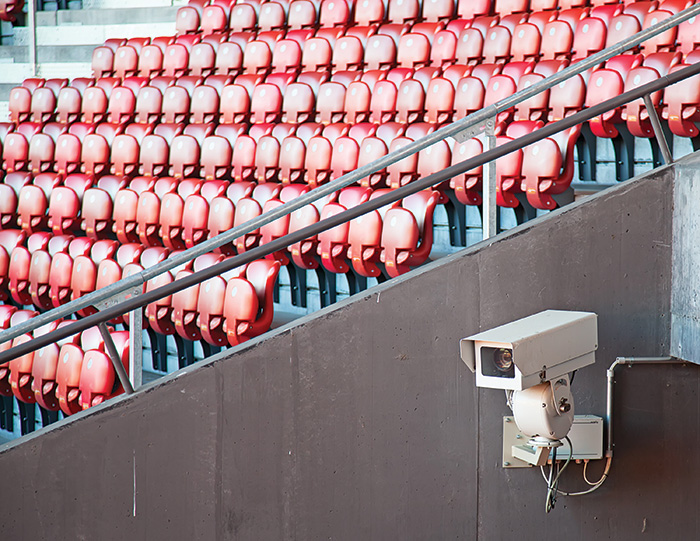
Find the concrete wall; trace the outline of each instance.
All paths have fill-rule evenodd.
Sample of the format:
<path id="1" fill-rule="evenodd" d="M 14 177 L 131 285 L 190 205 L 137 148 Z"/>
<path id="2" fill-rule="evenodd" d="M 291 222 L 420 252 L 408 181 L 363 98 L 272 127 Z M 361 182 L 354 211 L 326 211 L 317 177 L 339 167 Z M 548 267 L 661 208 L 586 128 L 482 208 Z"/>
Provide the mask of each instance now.
<path id="1" fill-rule="evenodd" d="M 648 180 L 631 182 L 566 209 L 486 245 L 480 245 L 333 307 L 214 361 L 185 370 L 135 396 L 116 401 L 0 451 L 0 539 L 340 539 L 344 540 L 441 539 L 634 539 L 692 539 L 700 537 L 697 517 L 699 468 L 697 464 L 700 371 L 694 366 L 624 368 L 617 373 L 615 458 L 610 478 L 594 495 L 560 499 L 552 514 L 544 514 L 545 487 L 539 471 L 501 469 L 501 417 L 509 413 L 502 392 L 475 389 L 473 378 L 457 356 L 460 337 L 548 308 L 589 310 L 599 313 L 600 343 L 596 365 L 579 371 L 573 387 L 578 413 L 605 413 L 605 370 L 617 355 L 666 355 L 670 339 L 672 171 L 667 169 Z M 572 465 L 560 482 L 564 490 L 583 490 L 582 465 Z M 589 477 L 598 478 L 604 464 L 591 463 Z"/>
<path id="2" fill-rule="evenodd" d="M 672 318 L 671 351 L 674 356 L 700 363 L 700 215 L 697 211 L 696 202 L 700 200 L 700 177 L 699 173 L 700 157 L 690 157 L 677 167 L 677 178 L 674 195 L 673 244 Z"/>

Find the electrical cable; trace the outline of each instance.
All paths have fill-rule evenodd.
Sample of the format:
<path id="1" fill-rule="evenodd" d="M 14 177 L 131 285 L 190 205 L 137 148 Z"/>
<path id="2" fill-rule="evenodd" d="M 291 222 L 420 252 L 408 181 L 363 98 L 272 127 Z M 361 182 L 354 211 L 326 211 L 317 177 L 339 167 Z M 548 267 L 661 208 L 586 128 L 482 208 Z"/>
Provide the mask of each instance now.
<path id="1" fill-rule="evenodd" d="M 599 488 L 604 482 L 607 478 L 611 468 L 612 458 L 610 455 L 607 459 L 606 465 L 603 473 L 599 481 L 596 484 L 590 483 L 593 487 L 585 491 L 575 492 L 568 492 L 561 490 L 557 489 L 557 493 L 562 495 L 569 496 L 580 496 L 589 494 L 593 492 Z M 544 467 L 540 467 L 544 481 L 548 483 L 548 479 L 544 471 Z"/>
<path id="2" fill-rule="evenodd" d="M 556 447 L 553 448 L 552 465 L 550 471 L 550 476 L 547 480 L 543 466 L 540 467 L 543 476 L 547 482 L 548 488 L 545 506 L 546 513 L 549 513 L 555 506 L 557 494 L 562 494 L 562 491 L 558 491 L 558 484 L 560 477 L 571 461 L 573 454 L 573 447 L 568 435 L 565 439 L 569 445 L 569 455 L 563 466 L 560 469 L 556 459 Z M 557 474 L 552 481 L 552 477 L 555 466 L 557 463 Z"/>

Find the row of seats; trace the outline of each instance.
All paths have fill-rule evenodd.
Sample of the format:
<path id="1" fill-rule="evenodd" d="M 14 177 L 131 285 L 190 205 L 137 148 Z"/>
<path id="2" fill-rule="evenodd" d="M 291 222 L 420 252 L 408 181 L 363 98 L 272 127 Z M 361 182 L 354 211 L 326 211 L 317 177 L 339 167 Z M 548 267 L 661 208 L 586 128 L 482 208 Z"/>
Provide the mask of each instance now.
<path id="1" fill-rule="evenodd" d="M 562 2 L 557 7 L 556 2 L 529 2 L 525 0 L 502 0 L 495 5 L 495 11 L 491 10 L 491 2 L 472 2 L 461 0 L 456 4 L 451 0 L 434 0 L 423 2 L 416 0 L 389 0 L 388 5 L 382 0 L 366 0 L 356 7 L 354 2 L 347 3 L 343 0 L 325 0 L 321 3 L 308 0 L 294 0 L 293 2 L 279 1 L 260 3 L 254 1 L 233 3 L 223 2 L 212 3 L 203 7 L 195 3 L 179 9 L 176 21 L 177 34 L 203 34 L 242 33 L 254 31 L 269 33 L 281 30 L 300 31 L 320 28 L 323 35 L 337 36 L 336 28 L 352 33 L 368 33 L 372 27 L 392 25 L 396 28 L 424 23 L 426 28 L 434 28 L 455 21 L 462 21 L 461 26 L 476 21 L 478 25 L 493 25 L 500 21 L 511 27 L 534 13 L 538 14 L 533 18 L 543 23 L 556 18 L 567 19 L 583 19 L 591 13 L 606 13 L 619 14 L 624 6 L 625 12 L 636 17 L 641 26 L 645 14 L 656 9 L 676 13 L 692 3 L 686 0 L 667 0 L 660 3 L 654 1 L 630 2 L 612 7 L 618 2 L 593 2 L 590 8 L 583 2 Z"/>
<path id="2" fill-rule="evenodd" d="M 188 35 L 170 38 L 158 38 L 157 43 L 148 44 L 145 37 L 105 45 L 94 50 L 92 67 L 96 77 L 114 76 L 122 79 L 129 76 L 152 77 L 160 75 L 175 77 L 186 75 L 206 76 L 214 74 L 223 75 L 314 72 L 319 71 L 374 70 L 399 67 L 415 69 L 426 67 L 440 69 L 456 63 L 471 65 L 482 62 L 503 62 L 507 61 L 581 59 L 619 41 L 672 15 L 672 11 L 660 10 L 648 12 L 641 23 L 635 16 L 623 13 L 621 4 L 596 7 L 581 19 L 541 21 L 531 14 L 529 21 L 510 26 L 499 24 L 491 26 L 478 26 L 473 23 L 462 29 L 426 29 L 418 25 L 399 34 L 382 33 L 382 29 L 370 36 L 353 35 L 350 29 L 337 37 L 278 35 L 273 40 L 266 36 L 250 34 L 234 41 L 231 35 L 199 42 L 200 36 Z M 692 19 L 647 41 L 640 46 L 644 54 L 677 49 L 684 53 L 692 51 L 700 42 L 700 23 Z"/>
<path id="3" fill-rule="evenodd" d="M 38 404 L 47 411 L 61 411 L 67 416 L 99 404 L 124 392 L 123 388 L 117 377 L 111 361 L 106 351 L 103 339 L 98 329 L 94 327 L 41 349 L 0 365 L 0 396 L 15 397 L 23 404 Z M 39 313 L 28 310 L 20 310 L 10 305 L 2 305 L 0 309 L 0 327 L 4 329 L 30 319 Z M 31 334 L 21 335 L 3 346 L 3 350 L 16 346 L 74 322 L 68 320 L 53 322 L 37 329 Z M 128 373 L 129 359 L 128 331 L 111 330 L 110 334 L 123 364 Z"/>

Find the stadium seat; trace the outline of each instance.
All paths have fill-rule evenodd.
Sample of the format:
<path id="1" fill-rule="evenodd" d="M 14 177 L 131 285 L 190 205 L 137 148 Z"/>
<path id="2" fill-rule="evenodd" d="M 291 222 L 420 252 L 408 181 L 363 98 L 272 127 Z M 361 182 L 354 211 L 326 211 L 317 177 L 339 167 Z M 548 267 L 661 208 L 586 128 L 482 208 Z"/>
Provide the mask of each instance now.
<path id="1" fill-rule="evenodd" d="M 432 190 L 426 190 L 407 197 L 402 201 L 402 207 L 395 206 L 386 211 L 381 241 L 382 248 L 381 261 L 385 263 L 386 272 L 391 278 L 408 271 L 410 267 L 422 264 L 428 258 L 432 245 L 432 219 L 434 210 L 439 198 L 439 192 Z"/>
<path id="2" fill-rule="evenodd" d="M 90 349 L 86 351 L 81 366 L 79 384 L 78 388 L 80 392 L 79 405 L 84 410 L 100 404 L 106 400 L 123 393 L 123 388 L 117 377 L 111 360 L 108 354 L 101 350 Z M 110 333 L 115 346 L 126 371 L 128 373 L 129 364 L 128 360 L 129 352 L 129 331 L 115 331 Z"/>
<path id="3" fill-rule="evenodd" d="M 52 89 L 46 87 L 42 87 L 37 89 L 32 93 L 31 102 L 31 121 L 42 124 L 53 121 L 55 117 L 56 107 L 56 95 Z"/>
<path id="4" fill-rule="evenodd" d="M 93 51 L 91 65 L 92 73 L 94 78 L 111 77 L 114 71 L 114 52 L 111 48 L 104 46 L 96 47 Z"/>
<path id="5" fill-rule="evenodd" d="M 55 235 L 72 234 L 79 229 L 80 221 L 79 217 L 83 197 L 86 190 L 91 187 L 93 180 L 89 175 L 74 174 L 67 176 L 63 182 L 63 185 L 54 187 L 50 195 L 48 209 L 48 220 L 47 224 L 51 231 Z"/>
<path id="6" fill-rule="evenodd" d="M 251 262 L 246 269 L 246 278 L 245 282 L 241 277 L 235 277 L 229 280 L 225 292 L 225 299 L 223 305 L 223 329 L 230 345 L 236 345 L 261 334 L 269 329 L 274 315 L 273 298 L 273 288 L 276 281 L 280 265 L 278 261 L 264 259 Z"/>
<path id="7" fill-rule="evenodd" d="M 73 336 L 64 339 L 44 347 L 35 352 L 32 368 L 32 378 L 31 387 L 36 401 L 43 409 L 51 411 L 60 411 L 58 397 L 56 396 L 57 388 L 56 380 L 59 361 L 59 353 L 62 346 L 68 343 L 76 343 L 79 337 Z M 58 328 L 72 324 L 73 321 L 68 320 L 59 322 Z"/>
<path id="8" fill-rule="evenodd" d="M 63 88 L 59 92 L 56 107 L 56 120 L 61 123 L 66 124 L 70 124 L 78 120 L 80 116 L 82 107 L 82 96 L 79 90 L 72 86 Z"/>

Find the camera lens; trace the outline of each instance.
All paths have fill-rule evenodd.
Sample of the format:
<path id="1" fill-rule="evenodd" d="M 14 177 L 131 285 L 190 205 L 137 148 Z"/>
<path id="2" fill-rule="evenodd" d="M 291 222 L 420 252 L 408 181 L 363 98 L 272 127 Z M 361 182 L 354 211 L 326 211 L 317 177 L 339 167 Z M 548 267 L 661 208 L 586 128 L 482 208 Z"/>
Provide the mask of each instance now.
<path id="1" fill-rule="evenodd" d="M 515 365 L 513 361 L 513 351 L 509 348 L 498 348 L 482 346 L 480 355 L 481 359 L 481 368 L 483 375 L 492 377 L 505 378 L 515 378 Z"/>
<path id="2" fill-rule="evenodd" d="M 507 372 L 512 369 L 513 365 L 512 350 L 504 348 L 494 350 L 493 360 L 496 367 L 499 371 L 503 372 Z"/>

